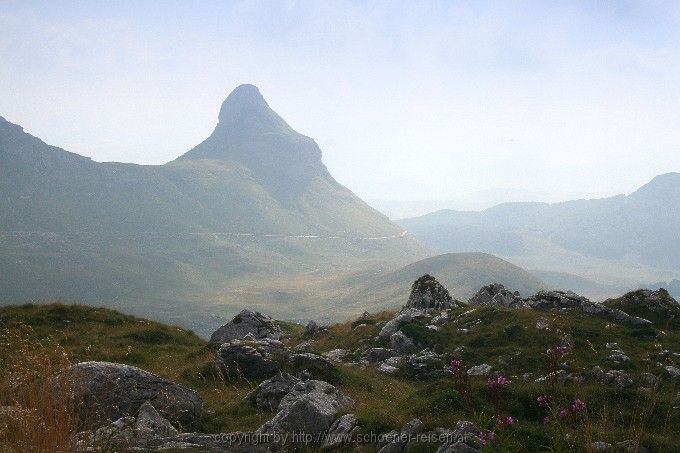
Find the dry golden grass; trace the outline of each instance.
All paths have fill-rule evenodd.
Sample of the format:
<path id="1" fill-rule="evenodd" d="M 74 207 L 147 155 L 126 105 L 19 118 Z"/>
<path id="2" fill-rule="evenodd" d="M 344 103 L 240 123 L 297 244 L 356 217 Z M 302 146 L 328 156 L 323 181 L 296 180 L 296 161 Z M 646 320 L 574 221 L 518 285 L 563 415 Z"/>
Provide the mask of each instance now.
<path id="1" fill-rule="evenodd" d="M 70 361 L 64 349 L 57 343 L 49 339 L 38 341 L 34 340 L 30 327 L 19 326 L 7 329 L 2 334 L 2 341 L 0 345 L 0 392 L 3 406 L 0 427 L 0 443 L 2 451 L 15 452 L 55 453 L 76 451 L 77 433 L 83 421 L 79 419 L 78 403 L 74 395 L 72 383 L 65 379 L 60 382 L 59 391 L 55 391 L 53 377 L 70 367 Z"/>

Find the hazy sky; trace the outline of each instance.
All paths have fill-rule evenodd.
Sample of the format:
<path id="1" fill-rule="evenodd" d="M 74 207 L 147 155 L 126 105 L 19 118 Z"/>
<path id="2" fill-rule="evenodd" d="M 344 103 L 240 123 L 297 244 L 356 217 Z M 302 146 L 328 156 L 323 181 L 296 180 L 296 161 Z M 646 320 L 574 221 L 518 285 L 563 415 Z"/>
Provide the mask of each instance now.
<path id="1" fill-rule="evenodd" d="M 680 2 L 649 1 L 531 2 L 268 2 L 14 1 L 0 0 L 0 114 L 51 144 L 103 161 L 165 163 L 191 148 L 212 133 L 221 101 L 240 83 L 255 83 L 274 109 L 297 130 L 317 140 L 333 176 L 363 197 L 395 199 L 451 199 L 470 191 L 505 187 L 544 192 L 627 193 L 660 173 L 680 170 Z"/>

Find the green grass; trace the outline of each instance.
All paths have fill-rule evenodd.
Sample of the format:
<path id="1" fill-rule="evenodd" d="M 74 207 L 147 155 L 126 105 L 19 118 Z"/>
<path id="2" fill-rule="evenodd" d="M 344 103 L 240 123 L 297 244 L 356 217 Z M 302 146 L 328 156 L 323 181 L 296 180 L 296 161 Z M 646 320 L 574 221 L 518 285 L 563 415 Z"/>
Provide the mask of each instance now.
<path id="1" fill-rule="evenodd" d="M 559 395 L 566 403 L 580 397 L 587 402 L 592 440 L 616 441 L 638 438 L 651 451 L 672 451 L 680 449 L 679 383 L 663 376 L 658 392 L 649 396 L 637 390 L 638 384 L 629 389 L 607 388 L 593 382 L 589 375 L 593 366 L 599 365 L 606 369 L 624 369 L 636 376 L 648 371 L 661 375 L 655 355 L 661 347 L 679 353 L 680 331 L 630 328 L 578 313 L 563 314 L 484 308 L 465 314 L 466 309 L 458 308 L 450 313 L 456 319 L 435 333 L 426 328 L 420 320 L 402 328 L 423 347 L 430 347 L 442 353 L 460 357 L 468 367 L 486 362 L 511 379 L 506 410 L 519 420 L 513 428 L 515 440 L 531 451 L 543 451 L 552 439 L 541 421 L 544 414 L 536 404 L 536 397 L 546 391 L 546 386 L 533 381 L 545 373 L 544 351 L 568 335 L 574 345 L 565 359 L 568 371 L 582 375 L 587 380 L 559 387 Z M 31 326 L 36 339 L 52 336 L 63 346 L 74 360 L 103 360 L 126 363 L 154 372 L 195 389 L 203 396 L 206 408 L 201 430 L 216 432 L 253 430 L 271 417 L 271 413 L 254 409 L 241 401 L 257 383 L 241 381 L 225 382 L 216 376 L 211 365 L 215 349 L 189 331 L 103 309 L 73 305 L 54 304 L 46 306 L 29 305 L 0 308 L 0 325 L 5 327 L 21 323 Z M 326 377 L 356 401 L 354 410 L 362 424 L 362 431 L 383 433 L 398 428 L 417 416 L 430 428 L 451 427 L 460 419 L 472 420 L 493 411 L 482 378 L 472 380 L 473 410 L 466 407 L 451 378 L 418 381 L 403 371 L 392 377 L 380 373 L 372 366 L 362 369 L 349 365 L 340 365 Z M 367 327 L 356 330 L 352 321 L 331 326 L 327 335 L 313 339 L 311 350 L 320 354 L 337 347 L 352 351 L 375 345 L 376 322 L 392 318 L 392 314 L 385 312 L 371 317 Z M 609 362 L 605 343 L 616 341 L 633 361 L 622 366 Z M 281 325 L 286 334 L 285 343 L 293 346 L 305 340 L 302 325 L 286 322 Z M 550 327 L 546 330 L 535 329 L 536 319 L 546 317 Z M 458 329 L 476 319 L 482 322 L 465 333 Z M 585 425 L 573 426 L 574 432 L 586 439 Z M 671 357 L 663 363 L 678 365 L 677 360 Z M 296 372 L 284 364 L 284 370 Z M 462 346 L 463 353 L 453 353 Z"/>

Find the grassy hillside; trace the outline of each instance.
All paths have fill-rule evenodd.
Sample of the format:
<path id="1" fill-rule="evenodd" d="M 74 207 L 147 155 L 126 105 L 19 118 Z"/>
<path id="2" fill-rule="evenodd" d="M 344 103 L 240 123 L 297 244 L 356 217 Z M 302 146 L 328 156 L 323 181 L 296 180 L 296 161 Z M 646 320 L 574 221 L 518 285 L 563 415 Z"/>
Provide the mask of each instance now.
<path id="1" fill-rule="evenodd" d="M 403 304 L 404 294 L 408 292 L 414 280 L 425 274 L 433 275 L 449 290 L 454 298 L 467 302 L 482 286 L 492 283 L 502 283 L 509 289 L 520 292 L 524 297 L 546 287 L 545 284 L 528 272 L 510 263 L 492 255 L 481 253 L 448 253 L 420 260 L 393 271 L 382 272 L 368 277 L 362 277 L 360 281 L 346 282 L 347 286 L 353 288 L 350 295 L 343 300 L 344 311 L 357 313 L 366 310 L 373 312 L 397 307 Z"/>
<path id="2" fill-rule="evenodd" d="M 565 426 L 568 431 L 585 439 L 613 442 L 628 439 L 638 440 L 651 451 L 673 451 L 680 449 L 678 401 L 678 383 L 661 373 L 655 361 L 679 365 L 672 354 L 662 359 L 656 356 L 663 347 L 678 353 L 680 331 L 613 325 L 602 319 L 574 312 L 560 314 L 487 308 L 471 312 L 459 307 L 450 313 L 454 320 L 435 332 L 425 328 L 423 322 L 415 321 L 401 328 L 419 344 L 461 359 L 466 366 L 487 363 L 511 380 L 506 393 L 507 411 L 517 420 L 508 432 L 520 451 L 546 451 L 553 442 L 551 429 L 543 424 L 544 411 L 536 405 L 536 397 L 546 392 L 546 385 L 535 383 L 534 379 L 546 373 L 545 350 L 556 344 L 571 343 L 565 365 L 568 372 L 583 376 L 584 383 L 568 383 L 558 389 L 564 400 L 583 399 L 587 405 L 587 417 L 576 424 Z M 247 406 L 241 399 L 258 383 L 244 381 L 222 382 L 210 371 L 214 350 L 191 332 L 103 309 L 58 305 L 46 306 L 17 306 L 0 308 L 0 326 L 9 327 L 22 323 L 32 327 L 31 337 L 36 341 L 49 335 L 64 347 L 73 360 L 109 360 L 135 365 L 175 380 L 199 391 L 207 406 L 201 429 L 207 432 L 217 432 L 254 429 L 273 415 Z M 384 432 L 398 428 L 414 417 L 420 418 L 428 428 L 452 427 L 458 419 L 482 418 L 493 411 L 483 378 L 474 378 L 470 384 L 474 411 L 467 407 L 452 377 L 433 379 L 415 379 L 405 370 L 394 375 L 381 374 L 371 364 L 365 369 L 341 363 L 327 378 L 358 402 L 355 410 L 364 431 Z M 327 334 L 312 340 L 311 351 L 319 353 L 342 347 L 350 352 L 349 362 L 373 341 L 379 329 L 374 323 L 391 318 L 390 313 L 381 313 L 363 321 L 367 326 L 357 331 L 351 322 L 331 326 Z M 595 364 L 609 370 L 608 342 L 616 342 L 632 361 L 614 367 L 632 374 L 637 379 L 645 372 L 652 372 L 662 377 L 657 391 L 648 393 L 632 388 L 607 387 L 593 382 L 589 374 Z M 285 343 L 291 347 L 310 338 L 303 336 L 301 326 L 284 323 Z M 536 329 L 538 318 L 546 318 L 548 329 Z M 478 324 L 464 332 L 459 329 L 473 321 Z"/>

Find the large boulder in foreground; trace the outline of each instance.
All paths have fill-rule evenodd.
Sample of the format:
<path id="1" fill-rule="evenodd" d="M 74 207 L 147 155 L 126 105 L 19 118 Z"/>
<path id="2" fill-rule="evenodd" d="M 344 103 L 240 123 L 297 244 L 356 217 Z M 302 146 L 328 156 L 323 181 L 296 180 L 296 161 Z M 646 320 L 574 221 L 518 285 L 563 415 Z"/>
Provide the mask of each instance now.
<path id="1" fill-rule="evenodd" d="M 233 340 L 229 342 L 222 344 L 217 352 L 215 360 L 215 365 L 218 370 L 224 377 L 229 379 L 254 378 L 268 378 L 279 372 L 279 364 L 274 360 L 273 353 L 262 346 L 261 342 L 249 342 L 237 340 Z"/>
<path id="2" fill-rule="evenodd" d="M 321 434 L 326 433 L 342 410 L 353 405 L 354 401 L 340 392 L 337 388 L 327 382 L 310 379 L 296 383 L 291 391 L 280 401 L 278 413 L 274 417 L 259 428 L 257 432 L 262 434 L 305 433 L 313 436 L 314 441 L 321 441 Z"/>
<path id="3" fill-rule="evenodd" d="M 194 391 L 154 374 L 132 366 L 122 364 L 105 362 L 82 362 L 72 366 L 57 379 L 58 384 L 64 379 L 69 379 L 77 397 L 82 401 L 81 416 L 83 420 L 91 421 L 96 427 L 129 416 L 136 416 L 144 403 L 148 401 L 161 415 L 172 422 L 185 426 L 196 424 L 202 418 L 203 404 L 201 397 Z"/>
<path id="4" fill-rule="evenodd" d="M 413 283 L 410 295 L 406 305 L 407 308 L 412 308 L 424 310 L 430 310 L 428 309 L 439 310 L 453 308 L 454 302 L 448 290 L 433 277 L 427 274 L 419 278 Z"/>
<path id="5" fill-rule="evenodd" d="M 210 342 L 220 344 L 237 339 L 242 339 L 249 336 L 255 339 L 265 339 L 263 338 L 278 340 L 284 335 L 276 321 L 270 317 L 261 313 L 245 309 L 238 314 L 228 323 L 220 327 L 211 335 Z"/>
<path id="6" fill-rule="evenodd" d="M 496 283 L 492 283 L 481 288 L 467 303 L 471 306 L 488 306 L 510 308 L 528 308 L 528 304 L 521 298 L 518 292 L 512 292 L 506 289 L 502 284 Z"/>
<path id="7" fill-rule="evenodd" d="M 259 384 L 259 386 L 245 397 L 245 401 L 258 408 L 273 411 L 277 409 L 281 401 L 293 388 L 300 380 L 298 378 L 287 373 L 279 373 L 273 377 Z"/>

